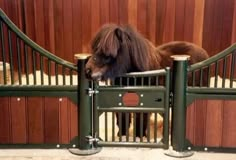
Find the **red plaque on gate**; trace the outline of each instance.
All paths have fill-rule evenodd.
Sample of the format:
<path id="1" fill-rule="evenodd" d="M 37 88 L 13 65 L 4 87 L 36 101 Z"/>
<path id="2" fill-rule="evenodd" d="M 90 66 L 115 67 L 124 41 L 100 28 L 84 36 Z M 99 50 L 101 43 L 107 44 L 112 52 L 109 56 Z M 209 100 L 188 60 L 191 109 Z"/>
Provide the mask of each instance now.
<path id="1" fill-rule="evenodd" d="M 136 93 L 132 92 L 128 92 L 124 94 L 122 98 L 122 103 L 123 101 L 124 106 L 133 107 L 140 105 L 139 104 L 139 95 Z"/>

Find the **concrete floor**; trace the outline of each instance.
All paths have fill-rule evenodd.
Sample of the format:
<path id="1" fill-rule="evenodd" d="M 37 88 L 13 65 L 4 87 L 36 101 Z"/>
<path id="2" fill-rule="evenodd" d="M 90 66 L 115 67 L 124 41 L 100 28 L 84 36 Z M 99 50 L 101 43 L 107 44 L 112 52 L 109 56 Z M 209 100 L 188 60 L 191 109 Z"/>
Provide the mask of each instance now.
<path id="1" fill-rule="evenodd" d="M 185 158 L 175 158 L 167 156 L 164 154 L 169 151 L 168 150 L 158 149 L 136 148 L 107 148 L 103 147 L 101 152 L 98 153 L 93 155 L 87 156 L 79 156 L 71 154 L 67 149 L 1 149 L 0 152 L 0 160 L 56 160 L 174 160 L 178 159 L 193 160 L 236 160 L 236 153 L 234 154 L 215 153 L 201 152 L 195 152 L 193 156 Z"/>

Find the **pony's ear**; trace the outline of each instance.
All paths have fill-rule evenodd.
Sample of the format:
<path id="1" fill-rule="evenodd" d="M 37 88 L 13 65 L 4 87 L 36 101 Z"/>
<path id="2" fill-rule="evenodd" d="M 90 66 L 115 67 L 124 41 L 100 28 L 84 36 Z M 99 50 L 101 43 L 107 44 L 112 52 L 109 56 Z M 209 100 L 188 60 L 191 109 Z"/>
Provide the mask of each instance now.
<path id="1" fill-rule="evenodd" d="M 117 35 L 118 40 L 122 42 L 123 40 L 123 32 L 120 28 L 116 28 L 115 31 L 116 37 Z"/>

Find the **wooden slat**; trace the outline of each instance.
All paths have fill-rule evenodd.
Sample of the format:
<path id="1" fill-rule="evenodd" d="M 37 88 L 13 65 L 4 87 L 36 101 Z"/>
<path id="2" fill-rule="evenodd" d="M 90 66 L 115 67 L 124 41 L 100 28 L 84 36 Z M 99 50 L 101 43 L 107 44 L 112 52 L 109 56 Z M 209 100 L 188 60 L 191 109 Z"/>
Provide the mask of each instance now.
<path id="1" fill-rule="evenodd" d="M 53 1 L 44 1 L 44 11 L 43 9 L 44 13 L 45 17 L 44 16 L 45 37 L 46 41 L 45 42 L 45 49 L 46 49 L 51 52 L 54 53 L 55 53 L 55 38 L 54 21 L 54 5 Z"/>
<path id="2" fill-rule="evenodd" d="M 193 42 L 198 45 L 201 46 L 202 46 L 203 31 L 203 27 L 204 13 L 204 8 L 205 0 L 195 0 L 194 17 L 193 34 Z"/>
<path id="3" fill-rule="evenodd" d="M 91 19 L 91 2 L 92 4 L 91 0 L 81 0 L 82 2 L 82 19 L 81 17 L 82 25 L 82 52 L 87 53 L 91 52 L 90 51 L 90 47 L 89 43 L 90 45 L 91 29 L 91 24 L 92 26 Z"/>
<path id="4" fill-rule="evenodd" d="M 64 46 L 64 51 L 63 58 L 64 56 L 66 60 L 71 60 L 75 57 L 74 56 L 72 49 L 73 45 L 72 35 L 73 37 L 72 20 L 72 0 L 66 0 L 68 1 L 63 1 L 63 30 L 64 28 L 63 33 L 65 33 L 63 38 L 66 40 L 63 44 Z"/>
<path id="5" fill-rule="evenodd" d="M 44 142 L 47 143 L 58 143 L 59 141 L 59 99 L 57 98 L 51 98 L 45 97 L 44 108 L 45 113 L 44 114 Z"/>
<path id="6" fill-rule="evenodd" d="M 194 133 L 195 129 L 194 130 L 195 126 L 195 118 L 196 116 L 195 111 L 196 107 L 194 101 L 192 104 L 187 107 L 186 118 L 186 139 L 187 139 L 193 144 L 195 144 L 195 140 L 194 135 L 195 137 L 195 131 Z"/>
<path id="7" fill-rule="evenodd" d="M 176 6 L 175 11 L 175 40 L 183 40 L 184 38 L 184 30 L 185 14 L 185 6 L 186 8 L 185 0 L 179 0 L 177 4 L 176 2 L 175 8 Z"/>
<path id="8" fill-rule="evenodd" d="M 73 53 L 82 53 L 82 25 L 83 25 L 81 20 L 82 18 L 82 10 L 81 1 L 76 0 L 72 0 L 72 13 L 73 11 L 72 16 L 73 16 L 72 18 L 73 22 L 72 23 L 73 27 L 72 25 L 73 33 L 73 38 L 72 36 L 73 40 Z"/>
<path id="9" fill-rule="evenodd" d="M 118 24 L 119 22 L 119 9 L 118 11 L 119 0 L 110 0 L 109 3 L 109 17 L 110 15 L 109 20 L 110 23 Z M 135 5 L 134 3 L 133 5 Z M 101 8 L 100 9 L 101 11 Z"/>
<path id="10" fill-rule="evenodd" d="M 221 144 L 222 131 L 223 115 L 223 100 L 209 100 L 208 99 L 207 104 L 206 129 L 206 137 L 205 142 L 206 146 L 217 147 L 219 147 Z"/>
<path id="11" fill-rule="evenodd" d="M 119 24 L 124 25 L 126 25 L 128 22 L 128 0 L 119 0 Z"/>
<path id="12" fill-rule="evenodd" d="M 73 102 L 69 101 L 68 102 L 68 110 L 70 125 L 70 140 L 71 140 L 77 136 L 78 136 L 78 113 L 79 111 L 77 105 L 76 106 Z"/>
<path id="13" fill-rule="evenodd" d="M 100 25 L 105 25 L 103 24 L 109 23 L 109 15 L 110 17 L 109 10 L 109 0 L 100 0 Z"/>
<path id="14" fill-rule="evenodd" d="M 91 37 L 94 37 L 98 30 L 99 30 L 100 24 L 100 0 L 95 0 L 97 1 L 93 1 L 91 7 L 91 24 L 92 22 L 91 29 Z M 115 10 L 115 6 L 113 9 Z M 113 0 L 112 2 L 114 2 Z"/>
<path id="15" fill-rule="evenodd" d="M 147 25 L 146 27 L 147 19 L 147 1 L 145 0 L 137 0 L 137 18 L 138 16 L 137 21 L 137 28 L 139 32 L 145 36 L 146 34 L 147 36 Z"/>
<path id="16" fill-rule="evenodd" d="M 138 12 L 137 7 L 137 0 L 129 0 L 128 3 L 129 12 L 128 13 L 128 21 L 130 25 L 137 28 L 137 16 Z"/>
<path id="17" fill-rule="evenodd" d="M 200 146 L 204 146 L 205 142 L 205 138 L 206 134 L 205 136 L 206 128 L 206 114 L 207 104 L 207 100 L 196 100 L 195 103 L 196 108 L 195 109 L 195 115 L 196 113 L 195 120 L 195 126 L 194 130 L 195 134 L 194 141 L 194 145 Z"/>
<path id="18" fill-rule="evenodd" d="M 185 0 L 185 5 L 184 26 L 184 40 L 189 42 L 193 42 L 193 36 L 194 20 L 194 14 L 195 4 L 194 0 Z"/>
<path id="19" fill-rule="evenodd" d="M 236 101 L 234 100 L 225 100 L 224 105 L 223 116 L 223 120 L 222 137 L 222 146 L 225 147 L 236 147 L 236 129 L 235 125 L 236 117 Z"/>
<path id="20" fill-rule="evenodd" d="M 154 44 L 156 44 L 156 30 L 157 26 L 156 19 L 157 14 L 156 13 L 157 1 L 155 0 L 151 0 L 146 3 L 148 3 L 147 6 L 147 38 Z"/>
<path id="21" fill-rule="evenodd" d="M 8 97 L 0 97 L 0 103 L 1 101 L 0 106 L 0 144 L 12 143 L 11 142 L 11 130 L 10 125 L 11 121 L 10 106 L 9 108 L 10 102 L 9 104 L 10 98 Z"/>
<path id="22" fill-rule="evenodd" d="M 43 97 L 31 97 L 27 98 L 27 103 L 26 101 L 27 106 L 28 128 L 28 143 L 38 144 L 43 143 L 44 143 L 44 101 Z"/>
<path id="23" fill-rule="evenodd" d="M 59 142 L 62 143 L 66 144 L 70 142 L 69 131 L 70 130 L 69 125 L 68 106 L 69 100 L 66 98 L 59 98 Z"/>
<path id="24" fill-rule="evenodd" d="M 55 1 L 54 2 L 54 13 L 55 35 L 55 44 L 56 46 L 55 51 L 56 55 L 60 56 L 58 57 L 63 57 L 64 53 L 64 34 L 66 34 L 66 33 L 62 31 L 64 31 L 63 12 L 63 0 L 57 0 Z"/>
<path id="25" fill-rule="evenodd" d="M 12 143 L 26 143 L 27 141 L 27 129 L 26 108 L 25 97 L 11 97 L 10 99 L 11 121 L 12 139 Z"/>
<path id="26" fill-rule="evenodd" d="M 175 6 L 176 1 L 174 0 L 167 0 L 166 3 L 166 15 L 164 23 L 163 34 L 163 43 L 169 42 L 174 40 L 175 26 Z M 157 23 L 157 27 L 159 25 L 161 25 Z"/>

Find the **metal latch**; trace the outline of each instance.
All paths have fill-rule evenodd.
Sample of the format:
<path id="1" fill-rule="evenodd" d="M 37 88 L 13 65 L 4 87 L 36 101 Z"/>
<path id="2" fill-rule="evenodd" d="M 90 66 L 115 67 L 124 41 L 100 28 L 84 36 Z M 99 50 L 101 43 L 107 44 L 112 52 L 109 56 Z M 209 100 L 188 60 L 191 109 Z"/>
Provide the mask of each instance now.
<path id="1" fill-rule="evenodd" d="M 88 95 L 91 96 L 94 94 L 96 94 L 100 92 L 98 90 L 94 90 L 91 88 L 90 87 L 87 91 Z"/>

